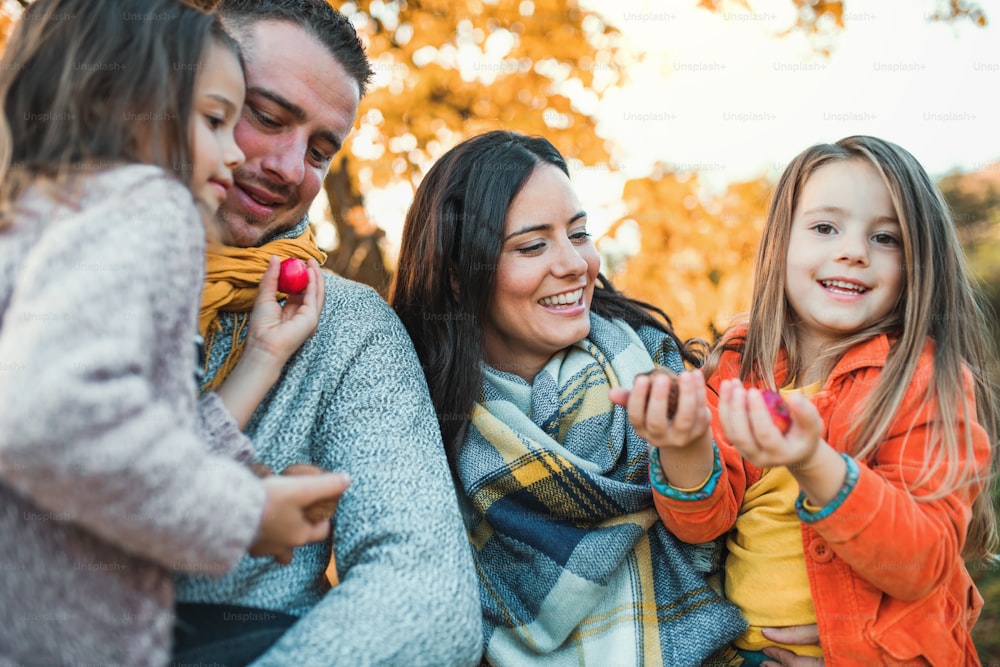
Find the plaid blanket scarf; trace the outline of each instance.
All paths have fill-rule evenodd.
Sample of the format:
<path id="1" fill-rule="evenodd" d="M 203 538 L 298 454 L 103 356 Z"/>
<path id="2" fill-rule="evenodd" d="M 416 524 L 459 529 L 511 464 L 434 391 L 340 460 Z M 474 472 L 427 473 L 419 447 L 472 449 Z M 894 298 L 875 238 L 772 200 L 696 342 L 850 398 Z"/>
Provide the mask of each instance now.
<path id="1" fill-rule="evenodd" d="M 648 470 L 648 446 L 628 424 L 626 412 L 608 401 L 609 388 L 630 385 L 635 375 L 661 365 L 683 371 L 682 361 L 670 338 L 648 326 L 636 334 L 627 324 L 593 315 L 589 338 L 556 355 L 530 384 L 519 377 L 485 367 L 482 392 L 457 459 L 457 471 L 463 490 L 464 511 L 480 582 L 487 659 L 492 665 L 699 666 L 746 627 L 738 611 L 706 584 L 703 573 L 719 564 L 718 544 L 692 546 L 681 543 L 664 528 L 653 507 Z"/>

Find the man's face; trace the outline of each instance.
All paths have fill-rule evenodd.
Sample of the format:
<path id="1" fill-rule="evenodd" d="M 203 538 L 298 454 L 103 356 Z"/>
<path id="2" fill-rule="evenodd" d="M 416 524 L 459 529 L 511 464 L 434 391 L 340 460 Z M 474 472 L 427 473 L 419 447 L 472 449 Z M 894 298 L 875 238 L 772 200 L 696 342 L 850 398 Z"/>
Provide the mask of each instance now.
<path id="1" fill-rule="evenodd" d="M 259 21 L 241 38 L 246 64 L 247 94 L 241 117 L 235 129 L 236 142 L 246 156 L 246 161 L 234 174 L 234 184 L 218 213 L 230 235 L 229 244 L 242 247 L 255 246 L 298 223 L 305 215 L 321 187 L 331 161 L 354 124 L 360 98 L 359 85 L 318 40 L 300 27 L 284 21 Z"/>

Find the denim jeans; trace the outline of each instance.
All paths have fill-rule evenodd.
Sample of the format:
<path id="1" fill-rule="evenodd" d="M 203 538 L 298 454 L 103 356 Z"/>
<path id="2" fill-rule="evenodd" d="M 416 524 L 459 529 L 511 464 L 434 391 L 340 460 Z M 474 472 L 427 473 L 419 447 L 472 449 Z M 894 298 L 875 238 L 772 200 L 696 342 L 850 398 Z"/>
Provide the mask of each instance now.
<path id="1" fill-rule="evenodd" d="M 194 667 L 198 665 L 213 665 L 217 667 L 243 667 L 264 653 L 298 620 L 295 616 L 270 610 L 233 605 L 191 603 L 177 603 L 175 611 L 174 638 L 172 667 Z"/>

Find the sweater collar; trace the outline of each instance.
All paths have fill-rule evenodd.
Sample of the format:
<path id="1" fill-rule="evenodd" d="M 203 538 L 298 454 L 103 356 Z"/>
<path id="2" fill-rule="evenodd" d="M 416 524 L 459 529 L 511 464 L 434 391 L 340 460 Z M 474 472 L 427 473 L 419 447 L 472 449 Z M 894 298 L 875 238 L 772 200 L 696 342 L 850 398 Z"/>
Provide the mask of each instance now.
<path id="1" fill-rule="evenodd" d="M 259 247 L 277 240 L 292 239 L 300 237 L 305 231 L 309 223 L 308 214 L 292 227 L 276 235 L 267 237 L 258 243 L 256 247 Z"/>

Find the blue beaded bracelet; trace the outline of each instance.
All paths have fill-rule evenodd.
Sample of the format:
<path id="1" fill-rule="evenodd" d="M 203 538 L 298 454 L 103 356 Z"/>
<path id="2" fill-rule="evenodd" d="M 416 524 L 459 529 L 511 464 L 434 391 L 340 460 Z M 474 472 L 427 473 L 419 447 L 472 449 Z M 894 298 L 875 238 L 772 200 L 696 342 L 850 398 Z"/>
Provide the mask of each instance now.
<path id="1" fill-rule="evenodd" d="M 815 512 L 811 512 L 805 508 L 804 503 L 806 496 L 804 492 L 800 492 L 795 504 L 797 514 L 801 521 L 808 523 L 815 523 L 830 516 L 834 511 L 840 507 L 857 484 L 859 477 L 859 468 L 857 462 L 847 454 L 840 453 L 847 465 L 846 477 L 844 483 L 835 498 L 823 507 Z"/>
<path id="2" fill-rule="evenodd" d="M 713 465 L 712 472 L 708 480 L 696 491 L 684 491 L 670 485 L 660 464 L 658 452 L 654 449 L 650 454 L 650 478 L 652 486 L 657 492 L 666 497 L 675 500 L 690 501 L 701 500 L 711 497 L 721 477 L 722 468 L 720 452 L 713 440 Z"/>

